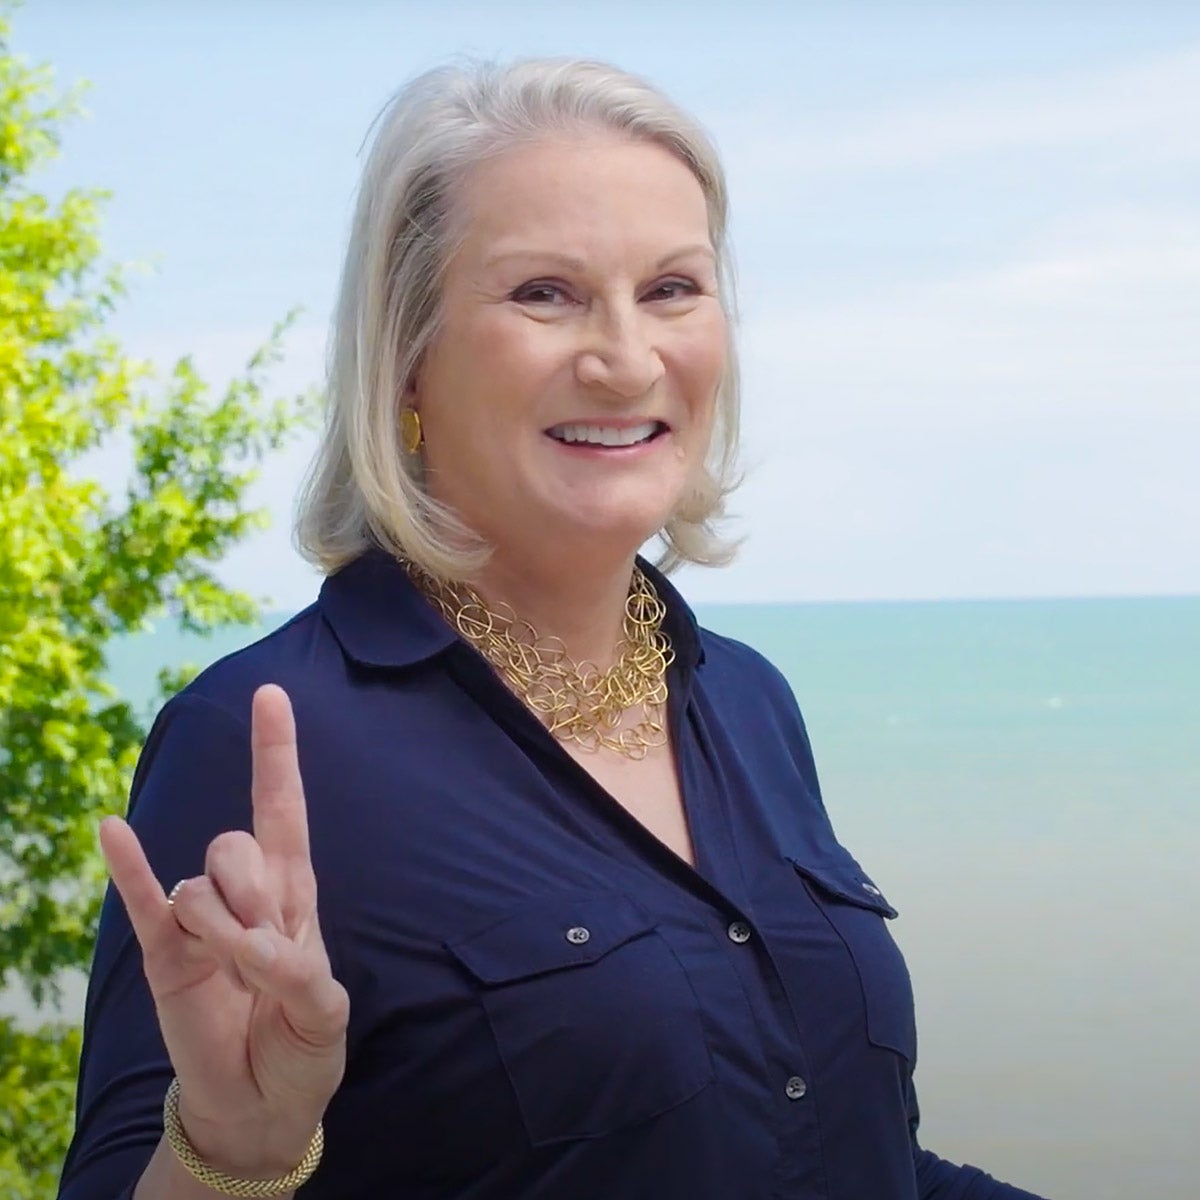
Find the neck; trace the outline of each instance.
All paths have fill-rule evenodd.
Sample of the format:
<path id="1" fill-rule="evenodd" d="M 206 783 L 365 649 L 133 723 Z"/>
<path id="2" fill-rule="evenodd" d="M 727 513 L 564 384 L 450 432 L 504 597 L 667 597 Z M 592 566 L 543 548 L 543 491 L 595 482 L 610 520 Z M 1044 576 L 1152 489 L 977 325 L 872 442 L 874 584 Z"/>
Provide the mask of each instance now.
<path id="1" fill-rule="evenodd" d="M 542 637 L 557 637 L 564 645 L 568 656 L 577 662 L 589 661 L 603 671 L 615 663 L 617 646 L 622 636 L 626 601 L 634 567 L 634 555 L 582 566 L 549 556 L 537 562 L 511 562 L 495 555 L 471 583 L 487 603 L 508 605 L 519 620 L 527 623 Z"/>

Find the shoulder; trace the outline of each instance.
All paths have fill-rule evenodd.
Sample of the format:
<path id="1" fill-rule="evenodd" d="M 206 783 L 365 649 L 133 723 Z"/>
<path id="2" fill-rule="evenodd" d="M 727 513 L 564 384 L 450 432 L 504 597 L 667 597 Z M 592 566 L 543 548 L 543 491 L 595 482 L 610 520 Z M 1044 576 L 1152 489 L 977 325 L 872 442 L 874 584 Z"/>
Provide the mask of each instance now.
<path id="1" fill-rule="evenodd" d="M 704 658 L 696 674 L 698 696 L 731 742 L 743 748 L 753 747 L 755 760 L 762 766 L 777 760 L 800 772 L 816 797 L 819 793 L 813 752 L 806 724 L 791 685 L 781 670 L 757 650 L 743 642 L 702 628 L 700 634 Z"/>
<path id="2" fill-rule="evenodd" d="M 264 683 L 277 683 L 292 695 L 328 683 L 330 676 L 341 668 L 341 656 L 316 604 L 302 610 L 272 632 L 217 660 L 202 671 L 168 703 L 163 715 L 173 710 L 218 713 L 249 728 L 251 696 Z"/>
<path id="3" fill-rule="evenodd" d="M 148 733 L 133 781 L 133 799 L 138 800 L 153 780 L 168 781 L 171 791 L 240 794 L 249 783 L 251 709 L 254 692 L 265 683 L 279 684 L 289 695 L 299 728 L 314 724 L 313 715 L 321 710 L 320 698 L 335 695 L 346 671 L 343 658 L 316 605 L 306 608 L 273 631 L 212 663 L 161 707 Z"/>
<path id="4" fill-rule="evenodd" d="M 300 677 L 306 646 L 311 646 L 318 617 L 311 609 L 301 613 L 270 634 L 212 664 L 164 705 L 151 727 L 134 774 L 127 814 L 164 886 L 202 868 L 204 848 L 217 834 L 229 829 L 251 828 L 250 793 L 251 768 L 250 729 L 251 697 L 258 686 L 268 681 L 294 685 Z"/>
<path id="5" fill-rule="evenodd" d="M 781 671 L 759 651 L 744 642 L 701 628 L 699 632 L 703 654 L 703 662 L 700 672 L 706 688 L 719 703 L 731 706 L 748 706 L 757 711 L 765 707 L 786 712 L 791 718 L 800 719 L 799 707 L 790 683 Z"/>
<path id="6" fill-rule="evenodd" d="M 165 744 L 175 744 L 181 734 L 214 750 L 248 742 L 252 696 L 261 683 L 276 682 L 293 692 L 302 676 L 302 664 L 320 638 L 320 618 L 315 606 L 308 607 L 270 633 L 212 663 L 163 705 L 150 730 L 143 756 L 143 765 Z"/>
<path id="7" fill-rule="evenodd" d="M 781 688 L 790 693 L 790 687 L 781 671 L 760 652 L 746 643 L 701 627 L 699 633 L 704 653 L 705 667 L 726 682 L 734 683 L 741 681 L 751 686 Z"/>
<path id="8" fill-rule="evenodd" d="M 148 776 L 170 777 L 173 785 L 198 790 L 216 783 L 233 792 L 244 790 L 251 768 L 251 718 L 254 693 L 264 684 L 276 684 L 286 692 L 293 710 L 301 764 L 314 810 L 326 795 L 334 805 L 347 777 L 378 776 L 384 764 L 401 758 L 410 766 L 440 763 L 456 738 L 478 718 L 474 706 L 463 702 L 443 652 L 437 649 L 423 657 L 397 655 L 399 662 L 366 661 L 349 647 L 319 600 L 267 635 L 211 664 L 162 707 L 147 740 L 135 782 L 135 792 Z"/>

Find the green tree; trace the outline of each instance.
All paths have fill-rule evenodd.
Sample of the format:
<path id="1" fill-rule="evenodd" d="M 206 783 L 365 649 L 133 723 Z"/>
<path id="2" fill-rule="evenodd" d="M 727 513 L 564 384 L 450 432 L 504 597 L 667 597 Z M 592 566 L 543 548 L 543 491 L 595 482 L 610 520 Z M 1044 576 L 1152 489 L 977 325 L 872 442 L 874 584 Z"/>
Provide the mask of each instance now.
<path id="1" fill-rule="evenodd" d="M 279 447 L 311 410 L 308 396 L 281 403 L 264 398 L 265 374 L 279 351 L 285 320 L 232 384 L 215 396 L 185 358 L 159 383 L 149 366 L 128 358 L 104 327 L 123 291 L 122 272 L 106 263 L 97 230 L 104 192 L 74 189 L 53 202 L 29 184 L 38 167 L 58 152 L 62 125 L 78 113 L 78 93 L 60 94 L 47 67 L 34 67 L 10 51 L 10 20 L 0 8 L 0 986 L 21 983 L 42 1011 L 43 1024 L 32 1030 L 0 1017 L 0 1199 L 52 1194 L 71 1128 L 79 1031 L 55 1016 L 60 976 L 87 965 L 105 878 L 95 836 L 100 817 L 123 810 L 146 719 L 104 682 L 110 640 L 166 617 L 195 632 L 256 619 L 259 609 L 252 597 L 222 587 L 212 570 L 230 547 L 265 519 L 244 505 L 259 459 Z M 116 434 L 133 447 L 123 494 L 112 494 L 83 470 L 82 457 Z M 185 681 L 178 670 L 159 678 L 162 699 Z"/>

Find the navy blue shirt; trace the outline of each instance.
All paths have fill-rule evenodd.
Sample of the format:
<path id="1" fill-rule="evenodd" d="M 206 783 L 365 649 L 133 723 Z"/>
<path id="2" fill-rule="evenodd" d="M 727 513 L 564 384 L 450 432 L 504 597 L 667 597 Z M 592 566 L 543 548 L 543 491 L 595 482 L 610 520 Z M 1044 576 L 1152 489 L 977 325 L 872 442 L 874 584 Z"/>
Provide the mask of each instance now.
<path id="1" fill-rule="evenodd" d="M 434 613 L 393 560 L 371 553 L 325 581 L 318 602 L 262 641 L 215 664 L 164 708 L 149 737 L 134 783 L 129 816 L 164 886 L 202 871 L 206 844 L 225 828 L 249 828 L 249 698 L 260 683 L 281 683 L 295 707 L 323 929 L 335 973 L 351 995 L 347 1076 L 326 1112 L 326 1151 L 305 1200 L 674 1200 L 1032 1200 L 1029 1194 L 919 1148 L 913 1074 L 917 1054 L 911 981 L 886 922 L 897 915 L 879 887 L 835 837 L 820 796 L 805 725 L 783 676 L 749 647 L 700 629 L 681 598 L 659 574 L 647 568 L 668 607 L 667 627 L 678 657 L 670 673 L 669 719 L 697 866 L 693 868 L 658 841 L 565 752 L 479 656 Z M 111 891 L 105 904 L 88 995 L 76 1134 L 64 1171 L 61 1200 L 114 1200 L 129 1193 L 161 1135 L 161 1100 L 172 1075 L 125 912 Z"/>

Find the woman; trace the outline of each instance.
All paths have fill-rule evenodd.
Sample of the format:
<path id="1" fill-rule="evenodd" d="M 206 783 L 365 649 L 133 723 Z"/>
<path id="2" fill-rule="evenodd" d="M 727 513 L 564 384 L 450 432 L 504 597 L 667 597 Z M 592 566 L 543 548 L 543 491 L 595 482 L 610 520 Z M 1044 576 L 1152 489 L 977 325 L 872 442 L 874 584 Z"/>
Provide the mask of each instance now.
<path id="1" fill-rule="evenodd" d="M 302 544 L 329 574 L 316 604 L 265 640 L 217 664 L 163 709 L 142 756 L 127 824 L 110 818 L 101 837 L 117 892 L 104 909 L 89 997 L 77 1135 L 63 1175 L 64 1200 L 262 1195 L 550 1200 L 652 1197 L 1013 1200 L 1030 1195 L 918 1148 L 913 1003 L 905 965 L 883 922 L 896 913 L 831 832 L 800 715 L 782 677 L 750 649 L 698 629 L 683 600 L 637 549 L 659 533 L 674 561 L 723 562 L 731 553 L 713 529 L 732 484 L 737 406 L 723 176 L 711 146 L 693 122 L 647 85 L 601 64 L 533 61 L 508 68 L 433 71 L 402 92 L 383 118 L 363 179 L 334 334 L 330 423 L 301 519 Z"/>

